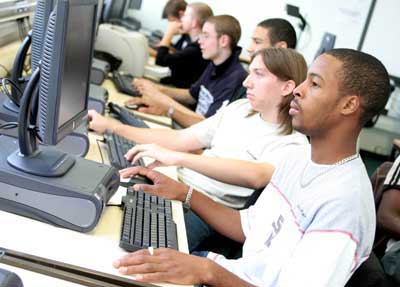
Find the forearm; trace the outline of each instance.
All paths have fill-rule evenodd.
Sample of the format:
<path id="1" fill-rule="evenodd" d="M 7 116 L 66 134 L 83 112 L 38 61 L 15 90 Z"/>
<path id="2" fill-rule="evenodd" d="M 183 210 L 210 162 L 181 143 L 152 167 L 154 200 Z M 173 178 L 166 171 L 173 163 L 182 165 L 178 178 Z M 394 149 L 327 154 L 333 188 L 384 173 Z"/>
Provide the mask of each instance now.
<path id="1" fill-rule="evenodd" d="M 194 190 L 190 201 L 191 209 L 214 229 L 225 236 L 239 242 L 244 242 L 245 236 L 242 229 L 239 211 L 231 208 L 226 207 L 214 201 L 208 197 L 199 192 Z M 184 198 L 181 198 L 181 202 L 185 200 Z"/>
<path id="2" fill-rule="evenodd" d="M 400 202 L 400 192 L 396 189 L 389 189 L 384 192 L 377 212 L 377 221 L 379 226 L 386 232 L 390 234 L 390 236 L 396 239 L 400 239 L 400 208 L 399 210 Z"/>
<path id="3" fill-rule="evenodd" d="M 274 171 L 274 166 L 268 163 L 256 163 L 242 160 L 207 157 L 191 154 L 183 153 L 178 159 L 177 165 L 189 168 L 214 179 L 230 184 L 237 185 L 254 189 L 258 189 L 267 185 Z"/>
<path id="4" fill-rule="evenodd" d="M 231 286 L 244 287 L 255 286 L 241 279 L 237 276 L 211 260 L 207 260 L 205 277 L 202 283 L 208 286 L 216 286 L 214 287 L 223 286 Z"/>
<path id="5" fill-rule="evenodd" d="M 398 240 L 400 239 L 400 214 L 392 215 L 394 214 L 388 214 L 388 212 L 379 212 L 378 210 L 378 223 L 381 228 L 386 232 L 390 234 L 391 237 Z"/>
<path id="6" fill-rule="evenodd" d="M 161 86 L 160 84 L 159 89 L 160 91 L 173 99 L 181 103 L 186 104 L 194 104 L 195 102 L 194 98 L 191 96 L 188 89 L 174 88 L 173 87 Z"/>
<path id="7" fill-rule="evenodd" d="M 174 103 L 174 106 L 173 104 L 175 110 L 173 114 L 172 115 L 172 119 L 176 122 L 183 127 L 189 127 L 205 119 L 205 117 L 195 112 L 178 103 Z"/>
<path id="8" fill-rule="evenodd" d="M 189 151 L 193 148 L 194 150 L 199 148 L 195 142 L 184 133 L 175 130 L 169 129 L 146 129 L 134 127 L 122 124 L 118 124 L 120 125 L 115 125 L 111 130 L 119 135 L 131 140 L 139 144 L 148 143 L 155 143 L 163 146 L 170 149 L 178 151 Z"/>

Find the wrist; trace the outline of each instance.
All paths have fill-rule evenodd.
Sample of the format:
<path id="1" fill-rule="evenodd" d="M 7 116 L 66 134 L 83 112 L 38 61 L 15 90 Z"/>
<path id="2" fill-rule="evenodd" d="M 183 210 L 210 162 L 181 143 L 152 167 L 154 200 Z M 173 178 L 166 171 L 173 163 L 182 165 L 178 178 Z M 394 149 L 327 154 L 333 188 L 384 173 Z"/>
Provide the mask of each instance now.
<path id="1" fill-rule="evenodd" d="M 191 207 L 191 200 L 192 194 L 194 190 L 193 186 L 188 186 L 188 191 L 187 191 L 185 199 L 183 203 L 183 208 L 185 212 L 189 211 Z"/>
<path id="2" fill-rule="evenodd" d="M 115 133 L 119 133 L 117 132 L 122 129 L 123 131 L 124 127 L 123 126 L 125 125 L 115 122 L 117 123 L 113 123 L 106 129 L 108 129 Z"/>
<path id="3" fill-rule="evenodd" d="M 218 275 L 216 269 L 218 269 L 218 265 L 213 261 L 207 258 L 203 258 L 204 262 L 202 265 L 204 269 L 202 271 L 201 279 L 201 283 L 208 286 L 217 286 L 216 283 L 216 279 Z"/>

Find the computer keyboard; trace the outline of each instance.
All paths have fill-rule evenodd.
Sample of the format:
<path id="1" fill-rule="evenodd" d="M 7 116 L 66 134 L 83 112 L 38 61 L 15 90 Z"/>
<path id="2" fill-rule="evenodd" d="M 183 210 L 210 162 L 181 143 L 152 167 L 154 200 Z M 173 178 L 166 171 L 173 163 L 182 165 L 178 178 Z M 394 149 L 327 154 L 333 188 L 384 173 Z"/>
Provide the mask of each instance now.
<path id="1" fill-rule="evenodd" d="M 108 149 L 108 154 L 111 165 L 118 169 L 126 168 L 132 166 L 132 163 L 125 158 L 124 156 L 131 148 L 135 146 L 135 143 L 116 134 L 106 130 L 104 134 L 104 140 L 107 145 Z M 145 165 L 142 159 L 140 159 L 133 165 L 145 166 Z"/>
<path id="2" fill-rule="evenodd" d="M 133 76 L 129 75 L 124 75 L 117 71 L 113 71 L 113 79 L 115 84 L 118 91 L 135 97 L 139 97 L 142 95 L 141 94 L 137 89 L 132 86 L 132 82 L 134 78 Z"/>
<path id="3" fill-rule="evenodd" d="M 142 191 L 135 192 L 130 186 L 127 191 L 127 195 L 123 199 L 124 207 L 120 241 L 120 247 L 128 251 L 134 251 L 151 246 L 155 248 L 159 248 L 164 247 L 178 250 L 177 234 L 176 225 L 172 218 L 172 208 L 171 201 L 163 198 L 151 195 Z"/>
<path id="4" fill-rule="evenodd" d="M 129 125 L 141 128 L 149 128 L 149 126 L 141 119 L 127 109 L 120 106 L 114 103 L 110 102 L 108 105 L 109 109 L 111 115 L 116 117 L 118 119 L 123 123 Z"/>

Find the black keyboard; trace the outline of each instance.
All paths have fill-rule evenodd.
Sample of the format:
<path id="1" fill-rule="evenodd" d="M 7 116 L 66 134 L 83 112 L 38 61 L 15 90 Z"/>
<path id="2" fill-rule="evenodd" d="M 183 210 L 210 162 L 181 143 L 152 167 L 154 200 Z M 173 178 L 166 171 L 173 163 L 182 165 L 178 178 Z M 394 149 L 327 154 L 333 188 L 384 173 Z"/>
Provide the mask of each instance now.
<path id="1" fill-rule="evenodd" d="M 129 110 L 118 105 L 114 103 L 110 102 L 109 104 L 108 102 L 109 111 L 111 115 L 119 120 L 123 123 L 128 125 L 137 127 L 142 128 L 149 128 L 149 126 L 141 119 L 133 113 L 129 111 Z"/>
<path id="2" fill-rule="evenodd" d="M 132 82 L 134 78 L 134 77 L 130 75 L 126 75 L 122 74 L 117 71 L 113 71 L 113 79 L 117 89 L 119 92 L 127 94 L 136 97 L 141 97 L 141 93 L 135 88 L 132 86 Z"/>
<path id="3" fill-rule="evenodd" d="M 172 208 L 171 201 L 166 199 L 148 194 L 141 191 L 135 192 L 130 186 L 127 191 L 127 195 L 123 198 L 124 208 L 120 242 L 119 246 L 128 251 L 135 251 L 141 249 L 147 248 L 151 246 L 155 248 L 159 248 L 164 247 L 178 250 L 177 234 L 176 225 L 172 218 Z"/>
<path id="4" fill-rule="evenodd" d="M 136 145 L 135 143 L 116 134 L 106 130 L 104 134 L 104 140 L 108 147 L 108 154 L 111 165 L 118 169 L 126 168 L 132 166 L 132 163 L 125 158 L 124 156 L 130 149 Z M 135 162 L 135 165 L 146 166 L 141 158 Z"/>

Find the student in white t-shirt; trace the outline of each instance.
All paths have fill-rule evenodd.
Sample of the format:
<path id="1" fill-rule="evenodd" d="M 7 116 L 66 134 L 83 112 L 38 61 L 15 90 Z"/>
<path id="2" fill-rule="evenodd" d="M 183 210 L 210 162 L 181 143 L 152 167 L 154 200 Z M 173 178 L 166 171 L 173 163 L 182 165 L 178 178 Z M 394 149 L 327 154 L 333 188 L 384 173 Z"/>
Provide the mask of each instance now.
<path id="1" fill-rule="evenodd" d="M 152 256 L 147 249 L 132 253 L 114 262 L 114 266 L 123 274 L 137 274 L 136 279 L 143 281 L 162 281 L 180 284 L 202 284 L 216 286 L 343 286 L 354 271 L 369 255 L 372 247 L 375 229 L 375 211 L 371 185 L 365 168 L 357 152 L 356 144 L 359 133 L 366 121 L 384 109 L 389 93 L 389 76 L 384 66 L 376 58 L 358 51 L 347 49 L 333 49 L 318 57 L 310 67 L 307 79 L 295 89 L 289 113 L 295 129 L 310 136 L 311 145 L 294 147 L 286 153 L 284 161 L 275 170 L 273 166 L 268 167 L 270 182 L 254 206 L 246 210 L 239 211 L 220 205 L 198 191 L 190 192 L 190 188 L 155 171 L 144 168 L 135 168 L 135 173 L 149 177 L 154 185 L 134 185 L 135 190 L 141 189 L 150 193 L 184 202 L 196 213 L 219 232 L 244 244 L 243 257 L 237 260 L 228 260 L 220 255 L 208 253 L 207 258 L 184 254 L 170 249 L 155 249 Z"/>

